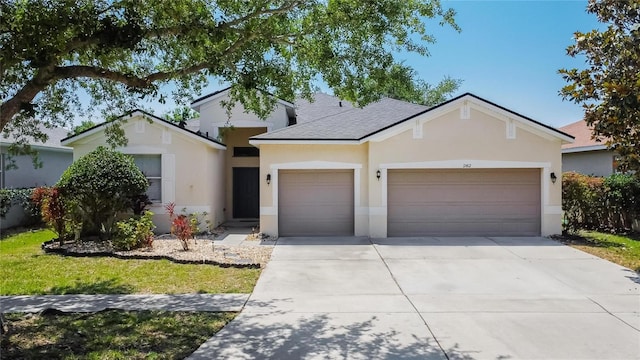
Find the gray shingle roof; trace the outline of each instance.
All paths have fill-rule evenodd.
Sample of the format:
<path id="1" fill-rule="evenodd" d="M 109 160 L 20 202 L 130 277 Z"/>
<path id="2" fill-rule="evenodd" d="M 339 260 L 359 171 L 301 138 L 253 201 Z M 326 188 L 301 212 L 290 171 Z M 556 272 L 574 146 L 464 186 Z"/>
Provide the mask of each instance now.
<path id="1" fill-rule="evenodd" d="M 341 107 L 338 98 L 325 94 L 315 94 L 316 102 L 310 103 L 305 100 L 297 101 L 297 125 L 281 129 L 251 138 L 258 140 L 358 140 L 372 133 L 389 126 L 428 109 L 428 107 L 388 98 L 384 98 L 379 101 L 360 108 L 354 107 L 350 103 L 343 101 Z"/>
<path id="2" fill-rule="evenodd" d="M 314 96 L 314 101 L 310 102 L 305 99 L 297 99 L 295 103 L 297 123 L 303 123 L 346 112 L 354 109 L 354 106 L 350 103 L 346 101 L 342 101 L 338 98 L 334 96 L 322 93 L 316 93 Z"/>
<path id="3" fill-rule="evenodd" d="M 54 148 L 67 149 L 71 149 L 68 147 L 60 145 L 62 139 L 68 136 L 69 130 L 62 128 L 58 127 L 48 128 L 41 124 L 38 124 L 38 128 L 42 133 L 47 134 L 48 138 L 44 143 L 31 137 L 27 137 L 27 143 L 32 146 L 37 146 Z M 0 134 L 0 143 L 6 144 L 10 144 L 15 143 L 18 136 L 18 132 L 14 131 L 7 134 Z"/>

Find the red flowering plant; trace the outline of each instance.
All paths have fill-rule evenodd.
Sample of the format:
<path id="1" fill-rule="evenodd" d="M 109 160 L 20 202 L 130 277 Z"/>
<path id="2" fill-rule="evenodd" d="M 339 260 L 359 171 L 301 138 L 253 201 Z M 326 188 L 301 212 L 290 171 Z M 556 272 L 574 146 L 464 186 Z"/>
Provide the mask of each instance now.
<path id="1" fill-rule="evenodd" d="M 194 222 L 185 214 L 175 214 L 175 203 L 172 202 L 166 205 L 165 208 L 169 216 L 171 223 L 171 234 L 177 237 L 185 251 L 189 250 L 189 240 L 193 238 L 194 235 L 197 231 L 197 223 L 194 229 Z"/>

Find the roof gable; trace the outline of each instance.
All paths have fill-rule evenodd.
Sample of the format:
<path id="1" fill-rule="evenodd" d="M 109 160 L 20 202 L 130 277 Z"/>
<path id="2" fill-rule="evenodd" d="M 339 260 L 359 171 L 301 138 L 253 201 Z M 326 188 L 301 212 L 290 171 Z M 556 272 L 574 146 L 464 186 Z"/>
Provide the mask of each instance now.
<path id="1" fill-rule="evenodd" d="M 323 103 L 339 109 L 329 108 L 323 117 L 321 111 L 314 110 L 304 122 L 252 138 L 259 140 L 311 140 L 335 141 L 348 140 L 359 140 L 380 129 L 427 109 L 427 107 L 393 99 L 385 98 L 361 108 L 353 107 L 343 103 L 344 111 L 337 101 L 331 100 L 336 98 L 330 97 L 322 100 Z M 312 119 L 313 114 L 321 117 Z"/>
<path id="2" fill-rule="evenodd" d="M 605 143 L 607 139 L 600 137 L 595 138 L 593 135 L 593 128 L 588 126 L 585 120 L 579 120 L 579 121 L 566 125 L 559 129 L 575 137 L 575 142 L 570 144 L 565 144 L 562 146 L 563 150 L 572 151 L 585 151 L 606 149 L 607 147 Z"/>
<path id="3" fill-rule="evenodd" d="M 126 118 L 133 118 L 137 116 L 142 116 L 154 122 L 184 135 L 188 137 L 204 143 L 209 146 L 219 149 L 226 149 L 226 145 L 216 140 L 190 130 L 187 127 L 183 127 L 173 122 L 168 121 L 159 117 L 142 110 L 136 109 L 120 117 L 119 119 Z M 68 146 L 80 140 L 89 136 L 103 131 L 109 122 L 104 122 L 77 134 L 67 137 L 61 140 L 61 143 Z"/>
<path id="4" fill-rule="evenodd" d="M 492 113 L 492 115 L 514 120 L 533 128 L 545 135 L 560 139 L 568 144 L 574 140 L 572 136 L 552 127 L 541 123 L 470 93 L 466 93 L 430 108 L 402 101 L 386 98 L 368 105 L 361 109 L 355 108 L 279 130 L 251 138 L 253 144 L 280 141 L 284 142 L 293 141 L 299 142 L 304 141 L 310 142 L 345 141 L 355 143 L 360 143 L 373 140 L 378 141 L 406 130 L 414 124 L 411 120 L 419 117 L 423 120 L 438 116 L 444 112 L 452 111 L 468 104 L 473 104 L 476 108 Z"/>
<path id="5" fill-rule="evenodd" d="M 190 106 L 193 109 L 197 111 L 204 105 L 208 103 L 224 97 L 229 95 L 231 87 L 227 87 L 225 88 L 211 93 L 198 98 L 193 101 Z M 268 92 L 263 92 L 270 96 L 276 98 L 277 103 L 279 103 L 287 107 L 294 107 L 294 105 L 290 102 L 277 98 L 272 94 Z"/>

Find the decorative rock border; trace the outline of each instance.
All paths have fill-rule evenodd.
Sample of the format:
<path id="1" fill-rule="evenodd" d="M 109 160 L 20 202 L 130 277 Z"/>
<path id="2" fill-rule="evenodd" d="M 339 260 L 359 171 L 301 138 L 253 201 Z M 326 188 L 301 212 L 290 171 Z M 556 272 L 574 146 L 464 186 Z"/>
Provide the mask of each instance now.
<path id="1" fill-rule="evenodd" d="M 42 243 L 41 248 L 46 253 L 72 257 L 110 257 L 125 260 L 129 259 L 142 260 L 166 260 L 180 264 L 201 264 L 218 266 L 224 268 L 261 268 L 261 263 L 226 263 L 213 260 L 204 259 L 200 260 L 195 260 L 177 259 L 173 257 L 165 255 L 146 255 L 132 254 L 130 255 L 106 251 L 86 252 L 81 252 L 73 251 L 63 248 L 52 248 L 51 245 L 57 242 L 56 238 Z"/>

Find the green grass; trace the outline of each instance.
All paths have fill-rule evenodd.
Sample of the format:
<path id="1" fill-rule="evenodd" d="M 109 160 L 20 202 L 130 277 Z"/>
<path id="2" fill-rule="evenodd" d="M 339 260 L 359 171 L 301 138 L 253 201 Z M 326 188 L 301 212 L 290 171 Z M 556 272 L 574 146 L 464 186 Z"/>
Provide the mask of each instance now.
<path id="1" fill-rule="evenodd" d="M 200 345 L 233 319 L 236 313 L 212 313 L 145 311 L 134 312 L 118 310 L 109 310 L 96 313 L 82 314 L 77 313 L 48 315 L 16 314 L 6 314 L 9 331 L 2 339 L 2 359 L 182 359 L 197 349 Z"/>
<path id="2" fill-rule="evenodd" d="M 46 230 L 36 230 L 16 234 L 0 240 L 0 295 L 72 294 L 114 294 L 147 293 L 175 294 L 184 293 L 251 293 L 260 273 L 259 269 L 222 268 L 217 266 L 205 265 L 178 264 L 165 260 L 124 260 L 107 257 L 77 258 L 45 253 L 39 248 L 43 242 L 54 237 L 53 232 Z"/>
<path id="3" fill-rule="evenodd" d="M 591 231 L 582 231 L 580 237 L 572 238 L 568 241 L 569 245 L 594 255 L 634 270 L 640 273 L 640 236 L 616 235 Z"/>

